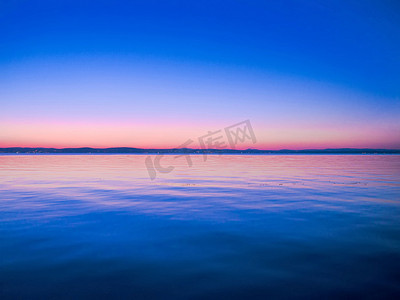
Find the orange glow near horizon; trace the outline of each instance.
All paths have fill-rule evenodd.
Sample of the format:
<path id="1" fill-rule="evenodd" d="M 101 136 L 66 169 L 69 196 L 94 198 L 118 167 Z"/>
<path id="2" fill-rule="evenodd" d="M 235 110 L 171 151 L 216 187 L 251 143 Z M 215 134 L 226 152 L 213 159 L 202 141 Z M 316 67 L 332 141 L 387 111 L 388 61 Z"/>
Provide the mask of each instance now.
<path id="1" fill-rule="evenodd" d="M 142 123 L 132 124 L 112 123 L 114 124 L 72 123 L 54 122 L 50 123 L 0 123 L 0 147 L 37 147 L 60 148 L 87 147 L 99 148 L 120 147 L 151 148 L 175 148 L 180 147 L 190 139 L 194 141 L 187 148 L 201 148 L 197 139 L 208 132 L 222 129 L 222 135 L 224 127 L 222 123 L 218 128 L 214 123 L 214 128 L 203 128 L 199 124 L 190 126 L 181 126 L 177 124 L 148 124 Z M 308 127 L 296 128 L 292 126 L 274 128 L 266 125 L 255 122 L 253 126 L 258 143 L 254 144 L 249 140 L 237 144 L 236 149 L 246 149 L 250 148 L 270 150 L 293 149 L 358 148 L 400 148 L 399 143 L 390 142 L 394 132 L 388 131 L 382 134 L 382 130 L 371 128 L 358 128 L 354 127 L 350 130 L 340 127 L 322 127 L 318 128 Z M 227 141 L 225 135 L 223 140 Z"/>

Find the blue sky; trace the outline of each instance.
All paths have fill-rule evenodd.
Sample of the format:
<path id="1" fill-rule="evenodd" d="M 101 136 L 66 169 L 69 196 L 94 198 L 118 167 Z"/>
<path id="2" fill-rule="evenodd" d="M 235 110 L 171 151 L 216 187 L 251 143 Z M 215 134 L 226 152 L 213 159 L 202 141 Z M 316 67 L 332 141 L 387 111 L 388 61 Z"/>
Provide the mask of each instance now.
<path id="1" fill-rule="evenodd" d="M 46 132 L 46 126 L 59 125 L 59 134 L 67 135 L 65 143 L 53 140 L 55 146 L 80 145 L 86 142 L 93 146 L 133 145 L 145 133 L 143 146 L 172 146 L 187 137 L 249 118 L 256 125 L 262 148 L 343 146 L 400 147 L 398 118 L 400 111 L 400 4 L 395 1 L 1 1 L 0 6 L 0 89 L 0 100 L 4 109 L 0 113 L 0 136 L 2 145 L 51 145 L 54 132 Z M 88 139 L 97 125 L 110 127 L 110 136 L 123 123 L 125 132 L 117 140 L 106 138 L 102 142 Z M 87 126 L 76 141 L 66 128 Z M 161 131 L 166 128 L 170 139 L 160 141 Z"/>

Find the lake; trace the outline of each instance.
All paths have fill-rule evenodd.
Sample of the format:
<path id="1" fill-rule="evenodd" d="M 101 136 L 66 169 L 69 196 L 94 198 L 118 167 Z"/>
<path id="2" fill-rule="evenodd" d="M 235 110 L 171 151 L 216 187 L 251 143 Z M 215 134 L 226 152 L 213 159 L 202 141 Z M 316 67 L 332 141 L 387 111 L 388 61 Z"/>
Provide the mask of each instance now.
<path id="1" fill-rule="evenodd" d="M 346 297 L 382 299 L 400 297 L 400 155 L 208 155 L 206 162 L 202 155 L 191 155 L 193 164 L 190 168 L 185 159 L 166 154 L 162 159 L 162 166 L 176 166 L 170 173 L 158 173 L 156 179 L 150 180 L 145 163 L 146 155 L 0 155 L 0 299 L 29 299 L 129 298 L 138 299 L 202 299 L 331 298 Z"/>

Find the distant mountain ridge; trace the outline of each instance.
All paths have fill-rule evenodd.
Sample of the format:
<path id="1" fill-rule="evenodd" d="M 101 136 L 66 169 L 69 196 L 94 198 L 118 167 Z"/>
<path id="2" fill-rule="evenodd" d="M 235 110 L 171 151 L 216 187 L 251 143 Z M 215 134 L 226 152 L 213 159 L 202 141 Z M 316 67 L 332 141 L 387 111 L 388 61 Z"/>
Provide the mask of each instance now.
<path id="1" fill-rule="evenodd" d="M 75 148 L 54 148 L 32 147 L 8 147 L 6 148 L 0 148 L 0 153 L 27 154 L 75 154 L 79 153 L 86 154 L 153 154 L 172 154 L 176 153 L 199 154 L 400 154 L 400 149 L 381 149 L 359 148 L 339 148 L 317 149 L 289 150 L 291 149 L 271 150 L 248 149 L 244 150 L 226 149 L 198 149 L 184 148 L 162 149 L 149 149 L 126 147 L 98 148 L 85 147 Z"/>

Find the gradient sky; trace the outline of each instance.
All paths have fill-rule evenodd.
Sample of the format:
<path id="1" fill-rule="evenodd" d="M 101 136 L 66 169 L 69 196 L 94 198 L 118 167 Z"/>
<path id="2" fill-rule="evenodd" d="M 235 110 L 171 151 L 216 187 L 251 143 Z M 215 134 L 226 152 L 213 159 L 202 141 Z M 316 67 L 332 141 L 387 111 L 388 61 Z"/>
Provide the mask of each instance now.
<path id="1" fill-rule="evenodd" d="M 247 119 L 251 120 L 258 141 L 256 145 L 245 143 L 238 148 L 283 149 L 351 147 L 400 148 L 400 4 L 397 0 L 357 1 L 137 1 L 25 1 L 0 1 L 0 147 L 22 146 L 39 147 L 110 147 L 119 146 L 156 148 L 177 147 L 189 139 L 195 139 L 211 130 L 217 130 Z"/>

